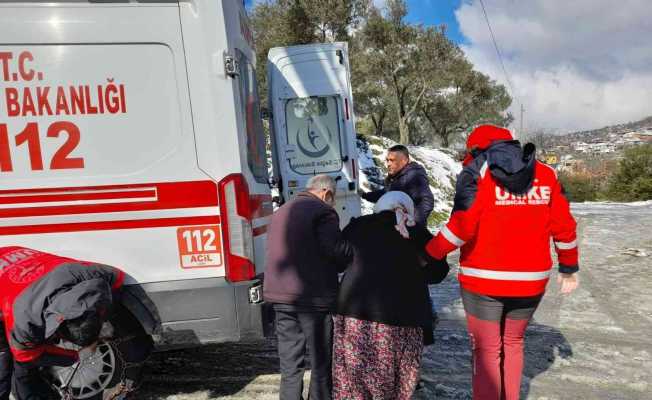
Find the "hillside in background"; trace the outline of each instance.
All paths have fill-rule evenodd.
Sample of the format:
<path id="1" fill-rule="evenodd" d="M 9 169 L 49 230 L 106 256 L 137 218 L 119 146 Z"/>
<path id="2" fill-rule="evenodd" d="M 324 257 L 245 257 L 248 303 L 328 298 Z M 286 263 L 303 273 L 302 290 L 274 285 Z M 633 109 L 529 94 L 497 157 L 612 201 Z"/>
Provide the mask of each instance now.
<path id="1" fill-rule="evenodd" d="M 602 148 L 613 148 L 614 151 L 626 146 L 640 144 L 652 141 L 652 115 L 639 121 L 632 122 L 599 128 L 594 130 L 581 131 L 560 135 L 549 135 L 543 146 L 548 150 L 567 147 L 573 149 L 578 149 L 577 144 L 582 143 L 597 145 L 604 144 Z M 593 146 L 596 153 L 602 150 L 601 146 Z M 580 144 L 579 148 L 581 152 L 583 148 Z"/>
<path id="2" fill-rule="evenodd" d="M 652 129 L 652 115 L 639 121 L 632 122 L 599 128 L 599 129 L 575 132 L 566 135 L 571 139 L 594 138 L 606 137 L 610 134 L 623 134 L 631 132 L 644 131 Z"/>
<path id="3" fill-rule="evenodd" d="M 577 132 L 561 135 L 555 135 L 537 132 L 525 136 L 524 141 L 534 142 L 538 149 L 538 157 L 561 173 L 570 176 L 578 176 L 582 179 L 591 179 L 595 181 L 591 185 L 604 189 L 611 176 L 617 169 L 621 161 L 630 149 L 635 149 L 647 144 L 652 144 L 652 117 L 648 117 L 639 121 L 605 127 L 593 130 Z M 579 196 L 576 200 L 583 198 L 585 196 Z"/>
<path id="4" fill-rule="evenodd" d="M 429 228 L 433 229 L 441 222 L 446 220 L 452 210 L 456 178 L 462 168 L 461 163 L 455 160 L 455 152 L 445 149 L 438 149 L 426 146 L 408 146 L 412 159 L 425 167 L 430 183 L 430 187 L 435 199 L 435 207 L 429 219 Z M 387 149 L 397 143 L 389 139 L 368 135 L 359 135 L 357 142 L 359 155 L 358 157 L 360 169 L 360 185 L 363 190 L 368 191 L 382 187 L 386 171 L 384 164 L 384 160 Z M 372 212 L 373 204 L 363 200 L 363 214 L 368 214 Z"/>

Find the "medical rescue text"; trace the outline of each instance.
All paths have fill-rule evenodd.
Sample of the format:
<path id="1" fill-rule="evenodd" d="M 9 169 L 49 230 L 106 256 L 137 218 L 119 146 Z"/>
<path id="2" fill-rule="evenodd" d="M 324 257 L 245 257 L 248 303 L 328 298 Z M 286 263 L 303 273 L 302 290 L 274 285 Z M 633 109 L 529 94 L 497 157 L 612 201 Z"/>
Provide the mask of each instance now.
<path id="1" fill-rule="evenodd" d="M 5 103 L 0 105 L 0 168 L 0 172 L 13 172 L 12 147 L 28 146 L 31 170 L 41 170 L 45 169 L 41 149 L 41 141 L 67 134 L 67 139 L 54 154 L 49 164 L 49 169 L 65 169 L 84 168 L 84 157 L 70 157 L 72 153 L 81 141 L 81 132 L 75 123 L 67 120 L 66 116 L 76 116 L 106 114 L 125 114 L 127 109 L 125 85 L 115 83 L 114 78 L 107 78 L 98 84 L 63 85 L 57 86 L 41 84 L 47 76 L 37 68 L 38 62 L 30 51 L 0 52 L 0 83 L 2 83 L 2 93 L 0 100 Z M 7 123 L 3 123 L 2 119 L 58 116 L 63 119 L 41 127 L 38 121 L 27 121 L 25 128 L 19 132 L 9 132 Z"/>

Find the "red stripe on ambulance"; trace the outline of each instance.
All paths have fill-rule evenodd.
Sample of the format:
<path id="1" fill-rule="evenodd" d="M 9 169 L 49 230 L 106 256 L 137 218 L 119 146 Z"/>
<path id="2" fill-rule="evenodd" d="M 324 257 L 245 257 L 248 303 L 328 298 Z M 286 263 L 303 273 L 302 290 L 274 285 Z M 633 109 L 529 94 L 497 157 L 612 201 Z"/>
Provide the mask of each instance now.
<path id="1" fill-rule="evenodd" d="M 220 215 L 215 216 L 207 216 L 151 219 L 122 221 L 105 221 L 76 223 L 54 224 L 37 225 L 6 227 L 1 227 L 2 235 L 13 235 L 36 234 L 73 232 L 108 230 L 135 229 L 169 227 L 216 224 L 220 224 Z"/>
<path id="2" fill-rule="evenodd" d="M 129 191 L 89 192 L 80 193 L 48 194 L 28 195 L 0 196 L 0 204 L 25 204 L 36 203 L 59 202 L 73 201 L 94 200 L 138 199 L 143 198 L 152 198 L 156 200 L 156 188 L 149 188 L 149 189 Z"/>
<path id="3" fill-rule="evenodd" d="M 65 215 L 159 210 L 172 209 L 182 209 L 202 207 L 216 207 L 219 203 L 216 183 L 209 181 L 193 181 L 189 182 L 154 183 L 146 184 L 58 188 L 14 190 L 0 190 L 0 218 Z"/>

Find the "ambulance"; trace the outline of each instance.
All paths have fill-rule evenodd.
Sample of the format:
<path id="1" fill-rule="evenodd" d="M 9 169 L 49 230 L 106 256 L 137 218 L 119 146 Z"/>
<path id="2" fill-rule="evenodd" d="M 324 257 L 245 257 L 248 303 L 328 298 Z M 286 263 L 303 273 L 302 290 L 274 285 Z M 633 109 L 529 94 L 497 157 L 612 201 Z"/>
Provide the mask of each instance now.
<path id="1" fill-rule="evenodd" d="M 127 272 L 123 302 L 140 331 L 153 335 L 159 350 L 262 337 L 264 325 L 261 280 L 264 274 L 266 232 L 273 209 L 272 188 L 279 188 L 279 203 L 291 199 L 314 173 L 329 173 L 338 179 L 338 205 L 344 220 L 360 211 L 352 197 L 357 191 L 357 170 L 347 50 L 344 44 L 274 50 L 270 56 L 276 65 L 273 108 L 274 177 L 270 177 L 254 64 L 253 36 L 241 0 L 21 1 L 0 1 L 0 246 L 22 246 L 60 255 L 115 266 Z M 55 388 L 74 399 L 101 399 L 119 385 L 126 366 L 119 347 L 109 340 L 97 349 L 102 363 L 89 363 L 68 369 L 53 369 L 49 376 Z"/>
<path id="2" fill-rule="evenodd" d="M 262 333 L 260 279 L 263 272 L 266 232 L 272 210 L 266 151 L 255 77 L 253 38 L 241 0 L 163 0 L 99 2 L 49 0 L 45 2 L 0 2 L 0 246 L 24 246 L 69 257 L 103 263 L 123 269 L 129 276 L 126 284 L 139 289 L 129 293 L 134 314 L 146 332 L 153 333 L 158 319 L 163 323 L 155 337 L 161 349 L 259 337 Z M 75 398 L 95 398 L 114 385 L 121 372 L 120 358 L 109 347 L 104 353 L 108 369 L 77 374 L 70 383 Z"/>

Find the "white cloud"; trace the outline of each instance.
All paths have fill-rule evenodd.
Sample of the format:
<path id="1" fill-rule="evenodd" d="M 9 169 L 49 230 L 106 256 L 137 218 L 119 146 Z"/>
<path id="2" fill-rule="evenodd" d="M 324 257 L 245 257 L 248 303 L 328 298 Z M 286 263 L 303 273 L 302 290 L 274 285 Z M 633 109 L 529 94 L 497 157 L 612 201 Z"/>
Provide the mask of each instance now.
<path id="1" fill-rule="evenodd" d="M 522 101 L 526 108 L 525 127 L 566 131 L 591 128 L 638 119 L 652 114 L 652 46 L 649 41 L 652 36 L 652 3 L 648 0 L 531 0 L 527 1 L 509 0 L 485 0 L 485 5 L 507 70 L 510 75 L 517 99 Z M 478 0 L 464 2 L 456 12 L 461 31 L 470 42 L 462 48 L 477 68 L 502 83 L 506 80 L 501 68 Z M 511 110 L 517 118 L 519 104 L 514 103 Z"/>

